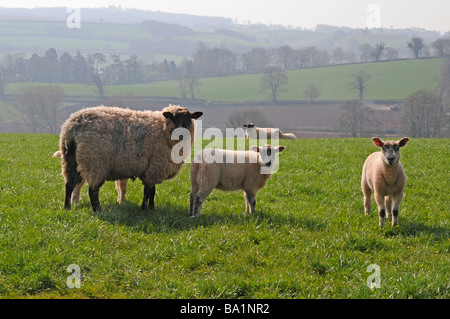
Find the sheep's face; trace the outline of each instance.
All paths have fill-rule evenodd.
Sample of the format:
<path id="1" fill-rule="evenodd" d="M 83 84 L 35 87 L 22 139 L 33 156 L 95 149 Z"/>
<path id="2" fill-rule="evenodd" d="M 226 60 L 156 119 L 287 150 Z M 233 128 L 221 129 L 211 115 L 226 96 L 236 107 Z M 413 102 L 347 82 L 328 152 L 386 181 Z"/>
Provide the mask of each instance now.
<path id="1" fill-rule="evenodd" d="M 283 146 L 276 147 L 269 145 L 265 145 L 261 147 L 254 146 L 253 145 L 252 150 L 259 153 L 260 154 L 259 159 L 260 165 L 266 167 L 270 167 L 270 168 L 274 167 L 276 159 L 276 153 L 281 152 L 286 148 Z"/>
<path id="2" fill-rule="evenodd" d="M 191 120 L 197 119 L 202 116 L 203 112 L 196 112 L 192 113 L 190 112 L 186 109 L 182 108 L 183 109 L 179 109 L 174 112 L 168 112 L 170 111 L 163 112 L 163 116 L 171 123 L 171 131 L 172 133 L 175 129 L 182 128 L 187 129 L 189 132 L 191 129 L 192 124 L 193 126 L 193 121 Z M 180 140 L 182 140 L 184 135 L 180 135 Z"/>
<path id="3" fill-rule="evenodd" d="M 393 165 L 399 161 L 400 157 L 400 147 L 406 146 L 405 145 L 410 140 L 406 137 L 398 141 L 382 141 L 381 139 L 377 138 L 373 138 L 373 141 L 376 146 L 381 147 L 381 156 L 383 161 L 388 165 Z"/>

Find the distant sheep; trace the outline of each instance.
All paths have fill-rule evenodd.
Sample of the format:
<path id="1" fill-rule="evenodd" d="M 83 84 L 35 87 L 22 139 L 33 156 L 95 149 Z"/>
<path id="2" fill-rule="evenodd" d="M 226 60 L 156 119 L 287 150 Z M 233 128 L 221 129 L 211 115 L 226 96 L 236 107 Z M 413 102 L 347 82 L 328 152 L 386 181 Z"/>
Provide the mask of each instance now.
<path id="1" fill-rule="evenodd" d="M 136 111 L 114 107 L 108 107 L 102 106 L 80 110 L 71 115 L 62 127 L 60 137 L 60 149 L 62 157 L 62 173 L 65 179 L 65 206 L 68 210 L 71 206 L 71 195 L 75 187 L 85 179 L 89 185 L 89 195 L 92 207 L 95 212 L 101 210 L 99 199 L 99 189 L 106 180 L 121 180 L 131 178 L 140 178 L 144 185 L 144 194 L 141 208 L 154 207 L 155 185 L 176 176 L 184 163 L 183 159 L 174 163 L 172 156 L 172 149 L 176 144 L 180 143 L 185 147 L 181 148 L 183 158 L 189 156 L 194 137 L 194 120 L 201 116 L 202 112 L 191 113 L 185 108 L 174 105 L 170 105 L 161 111 Z M 183 129 L 190 134 L 189 138 L 178 132 L 177 128 Z M 172 132 L 176 135 L 174 140 Z"/>
<path id="2" fill-rule="evenodd" d="M 383 141 L 375 136 L 372 140 L 376 146 L 381 147 L 381 151 L 373 153 L 367 158 L 364 164 L 362 172 L 361 186 L 364 196 L 364 206 L 365 214 L 369 214 L 371 209 L 371 195 L 373 190 L 376 203 L 378 204 L 379 222 L 379 226 L 383 228 L 385 220 L 385 214 L 387 211 L 387 219 L 392 215 L 392 226 L 398 225 L 398 221 L 399 205 L 403 198 L 406 179 L 402 165 L 399 160 L 400 158 L 400 152 L 399 148 L 405 146 L 409 140 L 406 136 L 398 141 Z"/>
<path id="3" fill-rule="evenodd" d="M 240 151 L 216 149 L 205 149 L 198 152 L 195 156 L 190 169 L 191 190 L 189 216 L 199 218 L 203 202 L 214 189 L 219 189 L 225 191 L 243 190 L 246 202 L 246 211 L 251 213 L 255 211 L 256 201 L 256 195 L 259 190 L 264 187 L 273 172 L 277 152 L 281 152 L 286 148 L 283 146 L 275 147 L 268 145 L 261 147 L 252 146 L 252 151 Z"/>
<path id="4" fill-rule="evenodd" d="M 117 201 L 120 205 L 125 200 L 125 196 L 128 182 L 128 179 L 124 179 L 122 180 L 116 180 L 115 183 L 116 188 L 118 192 L 118 196 Z M 85 182 L 84 178 L 81 182 L 74 187 L 71 198 L 71 204 L 75 204 L 79 202 L 80 194 L 81 189 Z M 61 158 L 61 151 L 56 151 L 53 155 L 52 157 L 59 158 Z"/>
<path id="5" fill-rule="evenodd" d="M 260 139 L 261 137 L 267 139 L 277 138 L 284 139 L 296 139 L 296 136 L 292 133 L 283 133 L 280 129 L 276 128 L 262 128 L 256 127 L 253 123 L 249 123 L 242 126 L 246 128 L 246 137 L 250 139 Z"/>

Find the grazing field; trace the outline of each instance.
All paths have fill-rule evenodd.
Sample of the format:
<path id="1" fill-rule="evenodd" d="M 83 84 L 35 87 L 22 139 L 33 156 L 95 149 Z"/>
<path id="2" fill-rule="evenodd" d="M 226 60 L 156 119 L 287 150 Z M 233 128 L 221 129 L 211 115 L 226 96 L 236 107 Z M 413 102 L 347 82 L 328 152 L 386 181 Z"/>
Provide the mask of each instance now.
<path id="1" fill-rule="evenodd" d="M 140 208 L 143 188 L 140 181 L 130 182 L 126 202 L 120 205 L 115 202 L 117 194 L 112 183 L 108 181 L 100 190 L 101 213 L 92 213 L 86 186 L 83 190 L 80 203 L 70 210 L 63 209 L 64 186 L 59 160 L 51 157 L 58 144 L 58 135 L 0 134 L 0 298 L 310 298 L 450 298 L 450 244 L 449 139 L 412 139 L 402 151 L 402 160 L 407 177 L 404 201 L 400 207 L 399 226 L 379 228 L 375 204 L 369 217 L 364 215 L 360 179 L 361 169 L 366 157 L 377 149 L 369 139 L 302 139 L 281 141 L 287 148 L 280 156 L 280 169 L 258 194 L 256 212 L 249 216 L 244 213 L 245 205 L 242 193 L 224 193 L 215 190 L 204 203 L 201 218 L 188 219 L 189 195 L 189 164 L 185 165 L 176 178 L 157 186 L 156 210 L 143 212 Z M 67 267 L 73 263 L 80 268 L 81 288 L 69 288 Z M 380 268 L 380 288 L 369 289 L 367 279 L 374 273 L 366 271 L 373 263 Z"/>
<path id="2" fill-rule="evenodd" d="M 303 94 L 309 84 L 314 84 L 319 90 L 321 94 L 316 101 L 340 101 L 354 98 L 358 95 L 349 91 L 349 83 L 355 80 L 351 75 L 363 70 L 372 76 L 367 83 L 368 88 L 365 98 L 369 100 L 402 100 L 418 89 L 435 89 L 438 83 L 442 59 L 434 59 L 404 60 L 381 62 L 331 66 L 319 68 L 304 69 L 287 71 L 288 79 L 287 91 L 281 93 L 279 100 L 283 101 L 290 100 L 305 101 Z M 242 102 L 268 100 L 266 94 L 260 91 L 260 81 L 262 74 L 243 75 L 224 77 L 200 78 L 200 85 L 195 93 L 195 98 L 211 101 Z M 177 80 L 159 81 L 140 84 L 104 86 L 106 96 L 133 94 L 137 96 L 158 97 L 179 97 Z M 63 84 L 65 94 L 73 96 L 96 96 L 97 92 L 95 85 Z M 11 83 L 6 86 L 6 93 L 10 94 L 31 83 Z"/>

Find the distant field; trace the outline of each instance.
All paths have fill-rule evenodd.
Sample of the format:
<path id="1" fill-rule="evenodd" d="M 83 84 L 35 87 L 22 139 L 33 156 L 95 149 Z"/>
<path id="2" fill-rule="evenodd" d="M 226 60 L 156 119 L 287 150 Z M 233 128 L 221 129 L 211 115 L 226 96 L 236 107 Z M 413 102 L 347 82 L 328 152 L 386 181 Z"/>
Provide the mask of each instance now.
<path id="1" fill-rule="evenodd" d="M 369 217 L 364 215 L 360 179 L 362 165 L 366 157 L 377 149 L 369 139 L 304 139 L 281 141 L 288 148 L 280 155 L 280 169 L 258 194 L 256 211 L 251 217 L 244 213 L 244 199 L 241 192 L 229 193 L 214 191 L 205 202 L 201 217 L 193 220 L 188 217 L 189 195 L 189 163 L 176 178 L 157 186 L 155 211 L 142 212 L 139 207 L 143 189 L 141 181 L 130 182 L 126 202 L 120 205 L 115 203 L 117 195 L 113 183 L 107 182 L 100 190 L 102 213 L 92 213 L 86 187 L 82 191 L 81 202 L 70 210 L 63 209 L 64 184 L 59 160 L 51 157 L 58 144 L 58 135 L 16 134 L 0 134 L 0 298 L 291 298 L 449 298 L 450 232 L 450 211 L 448 139 L 412 139 L 402 151 L 402 160 L 407 176 L 406 195 L 400 209 L 399 227 L 379 229 L 375 204 Z M 81 288 L 69 288 L 66 283 L 70 273 L 66 270 L 71 263 L 80 266 Z M 368 289 L 367 280 L 373 272 L 366 271 L 371 264 L 380 268 L 380 288 Z"/>
<path id="2" fill-rule="evenodd" d="M 317 100 L 322 101 L 335 100 L 340 101 L 350 99 L 356 96 L 349 91 L 349 84 L 352 80 L 352 74 L 361 70 L 370 74 L 371 78 L 368 82 L 368 92 L 365 99 L 374 100 L 400 100 L 404 99 L 413 92 L 421 88 L 432 89 L 436 88 L 440 74 L 440 67 L 443 62 L 439 59 L 422 59 L 418 60 L 404 60 L 387 62 L 346 65 L 288 71 L 289 86 L 288 91 L 281 94 L 280 101 L 287 100 L 305 100 L 302 94 L 310 83 L 315 85 L 322 94 Z M 260 91 L 259 82 L 262 74 L 253 74 L 237 76 L 212 78 L 201 78 L 199 89 L 195 94 L 196 98 L 213 101 L 242 102 L 267 100 L 266 96 Z M 167 97 L 179 97 L 176 81 L 161 81 L 132 85 L 105 86 L 105 94 L 108 96 L 131 93 L 138 96 Z M 63 84 L 66 95 L 86 95 L 95 96 L 96 90 L 95 85 L 83 85 Z M 7 85 L 6 92 L 10 93 L 26 85 L 21 82 Z"/>

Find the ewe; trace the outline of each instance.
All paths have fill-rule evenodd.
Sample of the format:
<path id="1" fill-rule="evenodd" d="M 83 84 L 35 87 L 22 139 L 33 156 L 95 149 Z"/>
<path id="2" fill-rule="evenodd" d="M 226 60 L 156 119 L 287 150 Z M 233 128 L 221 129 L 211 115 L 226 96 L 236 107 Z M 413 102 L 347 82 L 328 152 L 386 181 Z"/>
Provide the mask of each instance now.
<path id="1" fill-rule="evenodd" d="M 202 112 L 191 113 L 185 108 L 178 106 L 170 105 L 161 111 L 135 111 L 128 109 L 102 106 L 80 110 L 71 115 L 61 128 L 60 141 L 60 148 L 62 159 L 62 173 L 65 179 L 65 208 L 71 208 L 71 196 L 75 187 L 85 180 L 89 186 L 89 195 L 92 207 L 95 212 L 101 210 L 99 199 L 99 189 L 106 180 L 114 181 L 137 177 L 144 183 L 144 192 L 142 208 L 154 207 L 155 185 L 176 176 L 185 161 L 174 161 L 172 157 L 172 148 L 178 143 L 182 144 L 183 159 L 190 155 L 192 145 L 194 137 L 194 120 L 201 116 Z M 183 138 L 185 135 L 178 135 L 178 127 L 190 132 L 190 138 Z M 173 132 L 177 139 L 172 139 Z"/>
<path id="2" fill-rule="evenodd" d="M 399 160 L 400 158 L 400 148 L 406 145 L 409 140 L 406 136 L 398 141 L 384 141 L 374 137 L 372 140 L 376 146 L 381 147 L 381 151 L 373 153 L 367 158 L 363 166 L 361 184 L 362 190 L 364 194 L 364 206 L 365 214 L 369 214 L 371 207 L 371 193 L 374 192 L 375 200 L 378 206 L 379 220 L 379 226 L 382 227 L 384 226 L 386 212 L 389 219 L 392 213 L 392 226 L 398 225 L 398 220 L 399 206 L 404 194 L 404 189 L 406 180 L 404 171 L 402 165 Z"/>
<path id="3" fill-rule="evenodd" d="M 270 145 L 266 145 L 262 147 L 253 146 L 251 151 L 240 151 L 217 149 L 205 149 L 198 152 L 195 156 L 190 169 L 191 190 L 189 216 L 199 218 L 203 201 L 206 199 L 213 189 L 219 189 L 225 191 L 243 190 L 246 202 L 246 211 L 251 213 L 255 211 L 256 199 L 256 195 L 259 190 L 264 187 L 267 181 L 271 176 L 274 171 L 276 157 L 276 153 L 281 152 L 286 148 L 284 146 L 274 147 Z"/>

